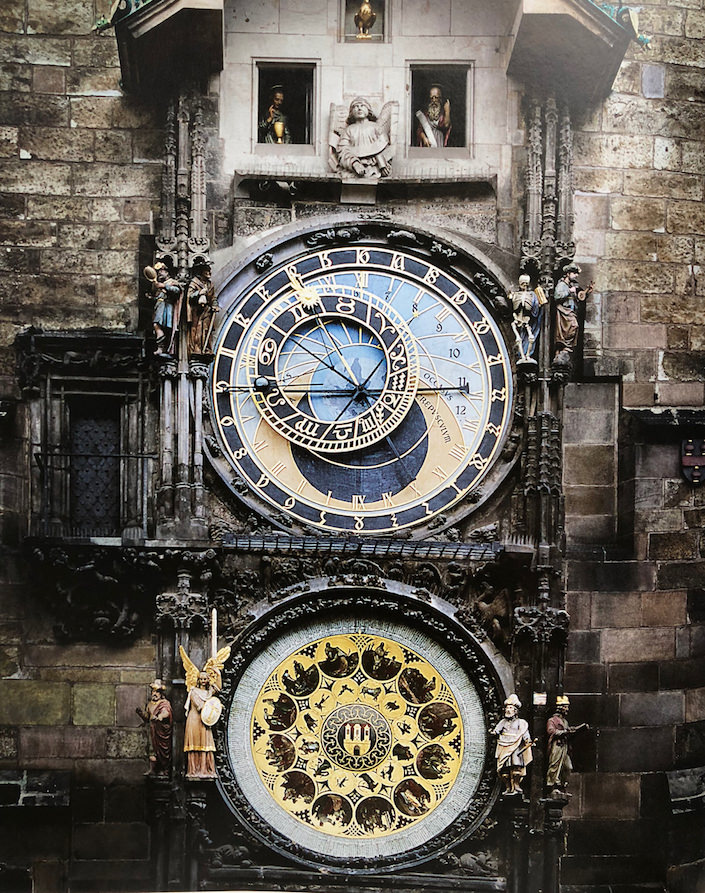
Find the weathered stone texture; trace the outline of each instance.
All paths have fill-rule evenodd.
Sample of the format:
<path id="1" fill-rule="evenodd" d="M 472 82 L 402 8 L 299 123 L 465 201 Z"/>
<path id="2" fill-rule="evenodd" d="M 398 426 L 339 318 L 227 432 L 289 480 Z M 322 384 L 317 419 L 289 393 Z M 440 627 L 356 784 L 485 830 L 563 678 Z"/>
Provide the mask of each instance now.
<path id="1" fill-rule="evenodd" d="M 2 679 L 0 683 L 0 725 L 16 726 L 29 725 L 60 725 L 68 723 L 70 712 L 70 686 L 66 684 L 17 679 Z"/>
<path id="2" fill-rule="evenodd" d="M 639 780 L 637 776 L 612 773 L 596 773 L 583 776 L 584 796 L 583 810 L 586 817 L 603 818 L 619 818 L 626 819 L 638 817 L 639 805 Z"/>

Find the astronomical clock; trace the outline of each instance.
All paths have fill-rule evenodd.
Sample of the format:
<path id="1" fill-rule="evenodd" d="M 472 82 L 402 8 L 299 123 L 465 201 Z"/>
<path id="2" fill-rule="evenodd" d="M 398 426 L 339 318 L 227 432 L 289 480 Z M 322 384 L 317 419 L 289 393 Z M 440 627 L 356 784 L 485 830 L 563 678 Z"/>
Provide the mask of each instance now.
<path id="1" fill-rule="evenodd" d="M 235 597 L 221 601 L 225 616 L 237 606 L 233 657 L 224 670 L 223 717 L 215 730 L 218 789 L 224 810 L 221 822 L 248 851 L 262 849 L 273 863 L 302 871 L 385 873 L 456 865 L 448 851 L 461 845 L 472 851 L 474 837 L 486 838 L 499 792 L 491 734 L 513 683 L 507 648 L 510 598 L 500 582 L 503 553 L 496 507 L 511 498 L 517 460 L 517 380 L 509 344 L 511 316 L 499 278 L 459 247 L 383 221 L 358 220 L 323 230 L 297 230 L 250 253 L 221 285 L 214 357 L 205 390 L 205 445 L 225 500 L 243 520 L 222 535 L 224 546 L 245 553 L 233 573 Z M 242 569 L 255 550 L 263 555 L 264 577 Z M 484 874 L 500 871 L 490 858 Z"/>
<path id="2" fill-rule="evenodd" d="M 224 317 L 217 340 L 210 384 L 213 423 L 220 453 L 216 467 L 227 482 L 235 475 L 247 488 L 242 497 L 261 512 L 281 517 L 300 529 L 326 536 L 423 536 L 429 524 L 467 513 L 468 502 L 476 503 L 493 473 L 512 418 L 513 384 L 508 349 L 488 303 L 471 279 L 433 254 L 409 248 L 402 236 L 398 243 L 380 237 L 379 227 L 367 226 L 365 234 L 341 244 L 297 245 L 297 239 L 252 262 L 226 286 L 219 299 Z"/>

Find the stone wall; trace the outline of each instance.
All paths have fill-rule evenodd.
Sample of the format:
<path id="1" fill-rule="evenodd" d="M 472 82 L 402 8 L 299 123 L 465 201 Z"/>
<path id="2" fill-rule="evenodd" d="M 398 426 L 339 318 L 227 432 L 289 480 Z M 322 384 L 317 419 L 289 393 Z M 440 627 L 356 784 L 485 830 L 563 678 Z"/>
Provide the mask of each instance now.
<path id="1" fill-rule="evenodd" d="M 588 308 L 585 341 L 586 374 L 611 377 L 616 384 L 572 386 L 566 392 L 565 443 L 566 529 L 569 553 L 566 581 L 571 627 L 565 683 L 572 700 L 572 721 L 590 721 L 600 729 L 576 741 L 575 797 L 571 804 L 563 882 L 575 886 L 661 881 L 678 891 L 702 889 L 704 849 L 698 814 L 672 816 L 667 773 L 705 765 L 705 631 L 698 610 L 702 581 L 702 491 L 686 482 L 680 473 L 680 442 L 689 430 L 666 424 L 703 406 L 704 365 L 700 268 L 705 248 L 703 213 L 703 90 L 705 15 L 700 0 L 642 5 L 638 25 L 652 39 L 650 51 L 630 50 L 609 98 L 582 123 L 575 138 L 576 236 L 578 259 L 595 276 L 597 292 Z"/>
<path id="2" fill-rule="evenodd" d="M 147 766 L 147 737 L 134 710 L 148 699 L 148 684 L 154 677 L 154 647 L 149 637 L 128 647 L 56 643 L 50 613 L 28 596 L 23 566 L 13 560 L 5 561 L 0 586 L 0 673 L 0 813 L 4 829 L 0 844 L 0 861 L 7 870 L 31 869 L 26 881 L 36 884 L 17 889 L 63 890 L 70 875 L 73 889 L 148 889 L 150 884 L 149 834 L 145 819 L 143 774 Z"/>
<path id="3" fill-rule="evenodd" d="M 123 96 L 114 33 L 91 30 L 99 17 L 109 12 L 110 2 L 8 0 L 0 6 L 0 181 L 0 263 L 3 297 L 0 306 L 0 394 L 16 398 L 14 337 L 30 325 L 50 330 L 99 326 L 115 331 L 134 331 L 138 316 L 138 274 L 140 236 L 150 232 L 153 214 L 158 209 L 163 143 L 160 111 Z M 24 561 L 14 550 L 23 524 L 17 522 L 25 503 L 29 448 L 23 437 L 25 416 L 20 408 L 0 448 L 2 461 L 0 480 L 0 617 L 0 848 L 0 885 L 7 889 L 52 891 L 65 889 L 70 873 L 73 890 L 106 888 L 143 889 L 149 888 L 149 837 L 144 813 L 143 774 L 146 768 L 146 738 L 134 708 L 144 704 L 154 672 L 154 647 L 148 639 L 128 648 L 56 644 L 50 614 L 27 593 Z"/>
<path id="4" fill-rule="evenodd" d="M 0 260 L 5 296 L 0 314 L 0 373 L 6 381 L 12 376 L 14 361 L 11 345 L 16 334 L 30 323 L 37 327 L 58 328 L 101 326 L 119 330 L 133 330 L 137 322 L 137 284 L 140 234 L 150 232 L 150 221 L 158 208 L 163 142 L 160 111 L 122 95 L 116 44 L 112 30 L 101 33 L 91 30 L 100 16 L 109 13 L 109 0 L 55 4 L 28 0 L 7 0 L 0 11 L 0 56 L 4 60 L 0 85 L 0 154 L 2 158 L 2 193 L 0 197 Z"/>

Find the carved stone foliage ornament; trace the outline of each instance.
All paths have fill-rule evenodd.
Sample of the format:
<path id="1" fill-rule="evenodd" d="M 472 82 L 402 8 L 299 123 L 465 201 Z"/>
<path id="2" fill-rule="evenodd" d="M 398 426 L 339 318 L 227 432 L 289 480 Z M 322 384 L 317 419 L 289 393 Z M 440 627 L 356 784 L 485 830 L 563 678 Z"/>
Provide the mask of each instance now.
<path id="1" fill-rule="evenodd" d="M 498 720 L 502 696 L 494 669 L 481 647 L 454 622 L 418 600 L 384 590 L 332 587 L 325 581 L 312 581 L 312 594 L 287 599 L 238 642 L 231 669 L 226 669 L 223 694 L 228 717 L 216 732 L 218 774 L 222 793 L 244 827 L 259 841 L 302 862 L 336 870 L 378 870 L 383 866 L 412 864 L 428 860 L 450 842 L 463 838 L 483 821 L 496 794 L 493 783 L 494 769 L 486 729 Z"/>
<path id="2" fill-rule="evenodd" d="M 457 513 L 478 501 L 485 487 L 506 473 L 501 451 L 512 422 L 512 380 L 510 355 L 501 328 L 490 311 L 492 279 L 467 263 L 408 240 L 416 234 L 361 222 L 355 238 L 341 243 L 342 230 L 321 231 L 277 246 L 277 260 L 263 273 L 256 272 L 256 262 L 244 266 L 218 297 L 225 316 L 217 335 L 210 393 L 214 434 L 222 457 L 213 456 L 213 464 L 229 485 L 270 516 L 273 510 L 318 533 L 369 535 L 417 530 L 425 526 L 450 527 Z"/>

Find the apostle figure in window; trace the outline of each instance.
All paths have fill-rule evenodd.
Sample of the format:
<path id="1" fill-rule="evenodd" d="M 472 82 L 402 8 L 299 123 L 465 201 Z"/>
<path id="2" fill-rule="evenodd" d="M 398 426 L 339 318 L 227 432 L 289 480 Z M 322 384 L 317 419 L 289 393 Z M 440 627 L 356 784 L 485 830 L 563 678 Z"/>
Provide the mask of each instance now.
<path id="1" fill-rule="evenodd" d="M 218 309 L 214 287 L 211 281 L 211 267 L 207 262 L 201 261 L 193 265 L 194 275 L 188 284 L 187 295 L 188 341 L 188 350 L 189 356 L 197 356 L 208 355 L 212 353 L 212 336 L 215 318 Z"/>
<path id="2" fill-rule="evenodd" d="M 447 147 L 451 132 L 451 117 L 450 100 L 444 97 L 442 85 L 433 83 L 429 89 L 428 99 L 424 108 L 415 112 L 418 123 L 416 134 L 416 143 L 417 147 L 436 148 L 442 148 Z"/>
<path id="3" fill-rule="evenodd" d="M 286 116 L 283 112 L 285 98 L 283 85 L 274 85 L 270 91 L 270 103 L 264 115 L 258 123 L 258 142 L 274 144 L 288 144 L 292 142 Z"/>
<path id="4" fill-rule="evenodd" d="M 344 125 L 338 129 L 332 124 L 331 147 L 333 151 L 333 162 L 336 169 L 351 173 L 360 178 L 375 179 L 388 176 L 391 171 L 391 161 L 393 154 L 391 135 L 391 122 L 396 103 L 389 102 L 384 105 L 378 118 L 374 113 L 368 100 L 363 97 L 356 97 L 350 104 L 348 115 Z"/>

